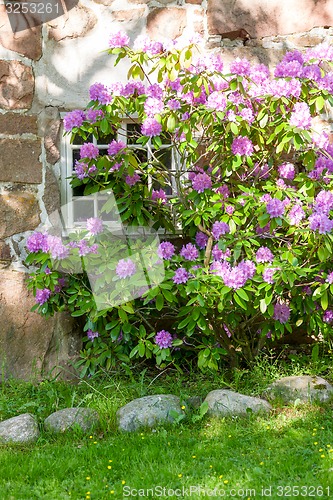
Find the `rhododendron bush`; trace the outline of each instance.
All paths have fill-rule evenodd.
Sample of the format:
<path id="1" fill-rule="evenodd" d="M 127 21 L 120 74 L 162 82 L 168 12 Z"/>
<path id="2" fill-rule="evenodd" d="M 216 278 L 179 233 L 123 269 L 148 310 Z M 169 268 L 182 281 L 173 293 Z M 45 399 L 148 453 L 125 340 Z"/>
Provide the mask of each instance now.
<path id="1" fill-rule="evenodd" d="M 195 357 L 200 368 L 216 369 L 224 363 L 234 365 L 251 361 L 267 342 L 302 328 L 310 334 L 330 335 L 333 318 L 333 264 L 331 259 L 333 239 L 333 149 L 327 132 L 318 129 L 318 118 L 331 110 L 333 85 L 333 48 L 323 44 L 304 53 L 289 51 L 271 73 L 265 65 L 255 65 L 244 59 L 235 59 L 227 69 L 220 54 L 206 53 L 197 39 L 186 43 L 181 39 L 163 44 L 140 36 L 131 48 L 127 34 L 117 33 L 111 36 L 109 50 L 117 65 L 124 57 L 130 61 L 127 83 L 96 83 L 90 87 L 90 102 L 85 110 L 75 110 L 65 115 L 64 124 L 66 132 L 81 139 L 80 155 L 71 181 L 73 187 L 83 186 L 85 195 L 109 189 L 113 192 L 123 224 L 129 227 L 144 226 L 167 231 L 158 246 L 155 265 L 165 265 L 164 281 L 125 302 L 97 308 L 87 276 L 67 269 L 65 263 L 89 255 L 97 267 L 103 239 L 103 221 L 97 217 L 88 220 L 86 228 L 67 241 L 42 233 L 35 233 L 27 240 L 28 262 L 39 265 L 29 282 L 36 295 L 36 309 L 44 315 L 67 308 L 73 316 L 82 317 L 85 345 L 80 362 L 85 373 L 144 358 L 153 358 L 159 365 L 188 363 Z M 122 241 L 113 245 L 113 281 L 124 289 L 136 278 L 136 263 L 131 257 L 123 258 Z M 119 137 L 124 119 L 139 124 L 139 132 L 130 145 Z M 163 154 L 170 147 L 176 167 L 171 174 L 163 162 Z M 91 141 L 92 136 L 109 145 L 104 154 Z M 104 274 L 109 267 L 103 260 L 99 273 Z M 152 152 L 148 159 L 141 152 L 147 148 Z M 109 209 L 107 200 L 103 209 L 106 214 Z"/>

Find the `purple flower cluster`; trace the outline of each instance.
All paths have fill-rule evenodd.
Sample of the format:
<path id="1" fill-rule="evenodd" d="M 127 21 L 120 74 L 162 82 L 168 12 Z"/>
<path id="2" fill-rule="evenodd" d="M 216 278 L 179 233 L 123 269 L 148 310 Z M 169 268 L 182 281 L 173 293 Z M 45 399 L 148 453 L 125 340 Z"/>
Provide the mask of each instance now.
<path id="1" fill-rule="evenodd" d="M 99 337 L 99 333 L 98 331 L 94 332 L 93 330 L 89 329 L 88 328 L 87 335 L 88 339 L 93 342 L 95 338 Z"/>
<path id="2" fill-rule="evenodd" d="M 163 44 L 160 42 L 151 40 L 148 36 L 144 35 L 139 35 L 135 40 L 133 46 L 134 50 L 146 53 L 153 55 L 159 54 L 159 53 L 163 52 Z"/>
<path id="3" fill-rule="evenodd" d="M 180 252 L 180 255 L 185 259 L 191 261 L 193 261 L 197 259 L 199 254 L 198 249 L 191 243 L 189 243 L 185 245 L 184 244 Z"/>
<path id="4" fill-rule="evenodd" d="M 140 181 L 140 175 L 136 173 L 135 172 L 132 176 L 128 175 L 125 179 L 126 184 L 132 187 L 133 186 L 138 182 Z"/>
<path id="5" fill-rule="evenodd" d="M 172 342 L 173 338 L 169 331 L 164 330 L 158 331 L 155 337 L 155 342 L 159 347 L 160 349 L 169 348 L 172 346 Z"/>
<path id="6" fill-rule="evenodd" d="M 274 311 L 273 318 L 283 324 L 287 323 L 289 319 L 290 315 L 290 308 L 284 303 L 280 302 L 276 302 L 274 306 Z"/>
<path id="7" fill-rule="evenodd" d="M 99 150 L 97 146 L 96 146 L 92 143 L 85 143 L 81 146 L 80 151 L 80 157 L 81 159 L 85 158 L 94 159 L 99 155 Z"/>
<path id="8" fill-rule="evenodd" d="M 330 191 L 323 190 L 318 193 L 318 194 L 315 199 L 314 206 L 314 210 L 317 212 L 323 213 L 327 215 L 329 214 L 330 210 L 332 210 L 333 208 L 333 193 Z"/>
<path id="9" fill-rule="evenodd" d="M 28 237 L 26 244 L 28 251 L 34 253 L 40 251 L 47 252 L 48 250 L 47 239 L 47 235 L 39 232 L 34 232 L 33 234 Z"/>
<path id="10" fill-rule="evenodd" d="M 214 222 L 212 228 L 212 234 L 215 239 L 216 240 L 220 239 L 222 235 L 224 235 L 230 232 L 230 228 L 228 224 L 224 222 Z"/>
<path id="11" fill-rule="evenodd" d="M 281 164 L 278 168 L 279 175 L 283 178 L 289 180 L 293 180 L 295 175 L 295 168 L 293 164 L 289 163 L 283 163 L 285 164 Z"/>
<path id="12" fill-rule="evenodd" d="M 291 225 L 298 226 L 301 221 L 301 220 L 305 218 L 305 213 L 301 205 L 297 203 L 291 208 L 291 209 L 288 214 L 289 220 Z"/>
<path id="13" fill-rule="evenodd" d="M 166 203 L 167 200 L 165 191 L 164 190 L 160 188 L 159 190 L 153 190 L 152 193 L 152 200 L 155 201 L 159 201 L 162 203 Z"/>
<path id="14" fill-rule="evenodd" d="M 114 156 L 121 152 L 126 148 L 126 144 L 124 142 L 120 141 L 113 140 L 109 145 L 107 151 L 109 156 Z"/>
<path id="15" fill-rule="evenodd" d="M 121 48 L 129 45 L 130 40 L 127 34 L 123 31 L 119 31 L 111 34 L 109 40 L 109 47 L 112 48 Z"/>
<path id="16" fill-rule="evenodd" d="M 212 256 L 216 261 L 225 260 L 231 256 L 231 252 L 230 249 L 226 249 L 226 251 L 224 252 L 218 248 L 218 244 L 215 244 L 212 250 Z"/>
<path id="17" fill-rule="evenodd" d="M 211 189 L 212 185 L 212 182 L 210 177 L 205 173 L 201 173 L 194 175 L 194 176 L 192 180 L 192 188 L 199 193 L 203 193 L 206 189 Z"/>
<path id="18" fill-rule="evenodd" d="M 97 218 L 91 218 L 87 219 L 86 224 L 88 230 L 91 235 L 96 235 L 102 232 L 103 230 L 103 221 L 99 218 L 95 217 Z"/>
<path id="19" fill-rule="evenodd" d="M 283 216 L 285 211 L 285 204 L 280 200 L 275 198 L 271 198 L 268 202 L 266 206 L 267 213 L 269 214 L 271 218 Z"/>
<path id="20" fill-rule="evenodd" d="M 148 97 L 144 104 L 144 108 L 145 112 L 148 117 L 153 117 L 157 114 L 163 113 L 162 112 L 164 108 L 164 104 L 162 100 L 152 97 Z"/>
<path id="21" fill-rule="evenodd" d="M 72 130 L 73 128 L 81 126 L 86 117 L 84 112 L 81 110 L 73 110 L 65 115 L 63 121 L 64 128 L 67 132 Z"/>
<path id="22" fill-rule="evenodd" d="M 104 114 L 102 110 L 87 109 L 89 110 L 86 111 L 86 118 L 93 123 L 103 118 L 104 116 Z"/>
<path id="23" fill-rule="evenodd" d="M 112 101 L 112 97 L 109 91 L 106 86 L 100 83 L 96 83 L 91 86 L 90 87 L 89 91 L 90 99 L 94 101 L 98 101 L 101 104 L 108 104 Z"/>
<path id="24" fill-rule="evenodd" d="M 94 165 L 90 166 L 86 163 L 80 161 L 76 161 L 75 163 L 74 174 L 77 178 L 81 180 L 96 172 L 97 170 L 96 166 Z"/>
<path id="25" fill-rule="evenodd" d="M 234 139 L 231 147 L 233 155 L 240 155 L 251 156 L 254 150 L 253 145 L 251 141 L 248 137 L 244 137 L 240 136 Z"/>
<path id="26" fill-rule="evenodd" d="M 289 122 L 291 126 L 307 130 L 311 127 L 311 116 L 309 107 L 306 103 L 302 102 L 299 102 L 295 104 L 293 111 L 291 114 Z"/>
<path id="27" fill-rule="evenodd" d="M 325 213 L 315 213 L 309 217 L 309 225 L 310 229 L 316 231 L 316 230 L 321 234 L 326 234 L 332 231 L 333 227 L 333 220 L 329 219 Z"/>
<path id="28" fill-rule="evenodd" d="M 123 259 L 119 260 L 119 261 L 116 268 L 116 273 L 119 278 L 122 279 L 132 276 L 136 273 L 136 266 L 134 262 L 129 258 L 127 259 Z"/>
<path id="29" fill-rule="evenodd" d="M 241 76 L 249 76 L 251 67 L 250 63 L 247 59 L 243 58 L 245 59 L 236 58 L 230 65 L 230 70 L 231 72 Z"/>
<path id="30" fill-rule="evenodd" d="M 172 279 L 175 284 L 185 284 L 188 280 L 190 276 L 186 269 L 182 267 L 176 270 L 174 275 Z"/>
<path id="31" fill-rule="evenodd" d="M 204 249 L 206 246 L 208 240 L 208 236 L 204 233 L 199 231 L 199 232 L 196 233 L 196 237 L 195 238 L 197 246 L 201 249 Z"/>
<path id="32" fill-rule="evenodd" d="M 333 321 L 333 311 L 331 310 L 326 310 L 323 316 L 323 321 L 326 323 L 331 324 Z"/>
<path id="33" fill-rule="evenodd" d="M 170 260 L 173 256 L 175 253 L 175 248 L 173 244 L 167 241 L 160 243 L 158 248 L 157 253 L 159 257 L 165 260 Z"/>
<path id="34" fill-rule="evenodd" d="M 35 299 L 38 304 L 42 305 L 47 302 L 51 295 L 51 291 L 47 288 L 43 288 L 45 289 L 38 289 L 36 290 Z"/>
<path id="35" fill-rule="evenodd" d="M 62 240 L 61 238 L 56 236 L 48 235 L 47 238 L 47 244 L 48 250 L 44 250 L 50 252 L 52 258 L 61 260 L 66 258 L 69 254 L 69 250 L 64 244 L 63 246 Z"/>
<path id="36" fill-rule="evenodd" d="M 272 262 L 274 258 L 274 256 L 268 247 L 261 247 L 257 250 L 256 255 L 256 260 L 258 263 L 267 262 Z"/>
<path id="37" fill-rule="evenodd" d="M 142 134 L 151 137 L 160 135 L 162 131 L 162 126 L 158 121 L 151 117 L 148 117 L 147 119 L 143 121 L 141 129 Z"/>
<path id="38" fill-rule="evenodd" d="M 263 275 L 262 276 L 264 281 L 270 284 L 274 284 L 275 282 L 273 278 L 275 272 L 281 268 L 267 268 L 263 271 Z"/>
<path id="39" fill-rule="evenodd" d="M 244 286 L 248 279 L 252 279 L 256 271 L 256 267 L 254 263 L 248 260 L 241 261 L 237 266 L 232 268 L 228 262 L 224 262 L 214 261 L 210 267 L 210 271 L 215 274 L 219 275 L 223 280 L 225 285 L 233 289 L 238 289 Z"/>
<path id="40" fill-rule="evenodd" d="M 213 91 L 208 97 L 206 104 L 207 108 L 213 109 L 217 111 L 224 111 L 226 107 L 226 100 L 224 96 L 221 92 Z"/>

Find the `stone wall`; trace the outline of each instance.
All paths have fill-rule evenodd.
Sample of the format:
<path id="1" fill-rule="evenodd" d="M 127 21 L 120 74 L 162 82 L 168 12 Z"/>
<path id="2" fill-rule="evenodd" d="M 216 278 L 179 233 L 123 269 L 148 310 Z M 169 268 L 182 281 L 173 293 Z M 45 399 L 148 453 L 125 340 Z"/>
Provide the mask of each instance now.
<path id="1" fill-rule="evenodd" d="M 236 57 L 246 57 L 253 61 L 274 65 L 286 50 L 297 49 L 301 50 L 324 41 L 332 42 L 333 36 L 333 0 L 79 0 L 65 1 L 68 9 L 63 16 L 50 19 L 41 25 L 32 18 L 9 18 L 5 6 L 0 4 L 0 279 L 0 361 L 5 375 L 26 378 L 42 370 L 47 371 L 57 364 L 65 364 L 74 356 L 80 344 L 81 331 L 63 314 L 48 321 L 29 311 L 34 300 L 26 289 L 24 282 L 27 270 L 23 263 L 25 255 L 24 244 L 26 237 L 44 222 L 48 214 L 59 208 L 61 202 L 59 189 L 61 164 L 61 112 L 84 106 L 88 99 L 88 87 L 96 81 L 109 82 L 126 78 L 126 66 L 120 66 L 114 71 L 112 59 L 104 53 L 110 31 L 125 29 L 133 41 L 138 35 L 146 33 L 155 39 L 174 38 L 183 33 L 199 32 L 205 39 L 207 50 L 217 50 L 223 53 L 226 64 Z"/>

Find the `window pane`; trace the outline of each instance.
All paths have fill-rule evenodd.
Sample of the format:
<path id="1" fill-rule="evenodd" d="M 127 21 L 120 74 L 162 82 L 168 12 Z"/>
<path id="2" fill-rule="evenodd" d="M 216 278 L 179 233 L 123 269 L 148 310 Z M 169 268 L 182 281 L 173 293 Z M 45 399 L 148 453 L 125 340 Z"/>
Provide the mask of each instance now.
<path id="1" fill-rule="evenodd" d="M 130 144 L 135 144 L 137 139 L 142 136 L 141 129 L 141 125 L 137 123 L 128 123 L 127 126 L 127 143 Z"/>
<path id="2" fill-rule="evenodd" d="M 72 143 L 75 145 L 81 145 L 86 142 L 92 142 L 93 140 L 93 135 L 91 134 L 89 134 L 86 139 L 83 139 L 81 136 L 77 135 L 75 137 Z"/>
<path id="3" fill-rule="evenodd" d="M 73 216 L 74 222 L 84 222 L 89 218 L 94 216 L 94 201 L 91 199 L 85 200 L 79 199 L 81 200 L 75 200 L 74 198 L 73 203 Z"/>
<path id="4" fill-rule="evenodd" d="M 97 144 L 100 145 L 107 145 L 111 143 L 112 141 L 117 139 L 117 134 L 115 133 L 111 133 L 107 135 L 101 135 L 97 141 Z"/>

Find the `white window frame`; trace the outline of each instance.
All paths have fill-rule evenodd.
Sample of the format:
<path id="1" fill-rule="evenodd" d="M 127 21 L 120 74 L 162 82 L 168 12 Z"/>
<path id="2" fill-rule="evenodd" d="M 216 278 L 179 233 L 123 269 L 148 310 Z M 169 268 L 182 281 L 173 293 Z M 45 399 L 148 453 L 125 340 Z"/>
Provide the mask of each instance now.
<path id="1" fill-rule="evenodd" d="M 73 174 L 74 169 L 73 160 L 73 150 L 79 150 L 81 146 L 70 143 L 71 134 L 67 134 L 63 136 L 61 152 L 60 181 L 61 201 L 63 216 L 65 223 L 66 229 L 73 231 L 76 229 L 82 228 L 84 224 L 74 220 L 73 205 L 72 201 L 76 198 L 82 198 L 82 196 L 76 197 L 73 194 L 73 189 L 70 183 L 70 179 Z M 169 199 L 173 198 L 177 190 L 176 180 L 173 174 L 181 169 L 179 162 L 179 156 L 174 147 L 171 150 L 171 167 L 169 171 L 171 175 L 171 184 L 172 194 L 166 196 Z M 135 118 L 131 119 L 123 119 L 122 125 L 118 130 L 116 140 L 121 140 L 127 145 L 127 125 L 137 123 Z M 85 200 L 93 200 L 93 217 L 98 216 L 98 204 L 100 194 L 97 193 L 84 196 Z M 147 156 L 148 162 L 153 156 L 153 151 L 151 139 L 141 148 L 147 151 Z M 100 149 L 108 149 L 108 144 L 99 144 L 94 136 L 91 141 Z M 128 147 L 135 150 L 141 149 L 140 145 L 130 144 Z M 163 144 L 159 150 L 170 148 L 170 144 Z M 168 234 L 165 229 L 161 228 L 157 233 Z M 148 186 L 151 187 L 152 180 L 148 179 Z M 67 113 L 61 113 L 62 118 Z M 177 236 L 181 232 L 177 230 Z"/>

